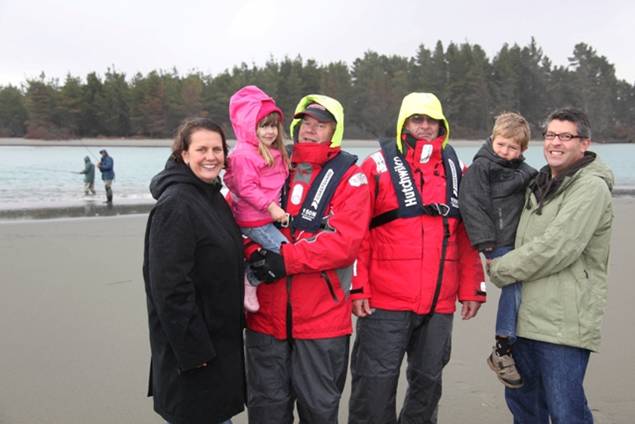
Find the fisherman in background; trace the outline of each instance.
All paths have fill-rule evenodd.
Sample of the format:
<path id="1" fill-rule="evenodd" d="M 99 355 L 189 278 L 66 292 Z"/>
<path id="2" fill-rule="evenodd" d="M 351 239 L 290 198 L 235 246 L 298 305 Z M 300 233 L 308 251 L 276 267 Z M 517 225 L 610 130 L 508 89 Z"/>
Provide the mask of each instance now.
<path id="1" fill-rule="evenodd" d="M 99 152 L 102 157 L 100 161 L 96 164 L 101 173 L 102 179 L 104 183 L 106 193 L 107 203 L 112 203 L 113 196 L 112 189 L 112 183 L 115 177 L 114 170 L 114 162 L 112 157 L 108 155 L 107 151 L 103 149 Z"/>
<path id="2" fill-rule="evenodd" d="M 95 172 L 95 166 L 91 161 L 89 156 L 84 157 L 84 169 L 77 174 L 84 174 L 84 195 L 95 195 L 96 193 L 94 188 Z"/>

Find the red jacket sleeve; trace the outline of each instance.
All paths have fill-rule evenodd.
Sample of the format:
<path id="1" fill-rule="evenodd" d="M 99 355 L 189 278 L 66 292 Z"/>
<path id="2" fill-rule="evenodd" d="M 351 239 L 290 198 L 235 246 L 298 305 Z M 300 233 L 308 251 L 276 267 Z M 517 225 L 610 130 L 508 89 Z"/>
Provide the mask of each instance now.
<path id="1" fill-rule="evenodd" d="M 368 299 L 372 296 L 369 280 L 369 267 L 371 250 L 370 241 L 370 232 L 366 231 L 365 235 L 360 247 L 354 272 L 352 281 L 351 296 L 351 300 Z M 362 169 L 368 181 L 369 199 L 369 223 L 373 212 L 376 197 L 377 187 L 377 182 L 375 174 L 376 165 L 372 158 L 367 158 L 362 165 Z"/>
<path id="2" fill-rule="evenodd" d="M 467 301 L 471 301 L 486 302 L 486 295 L 484 279 L 483 265 L 478 251 L 472 247 L 467 235 L 464 224 L 460 222 L 457 228 L 457 237 L 459 252 L 460 267 L 458 299 L 462 302 Z"/>

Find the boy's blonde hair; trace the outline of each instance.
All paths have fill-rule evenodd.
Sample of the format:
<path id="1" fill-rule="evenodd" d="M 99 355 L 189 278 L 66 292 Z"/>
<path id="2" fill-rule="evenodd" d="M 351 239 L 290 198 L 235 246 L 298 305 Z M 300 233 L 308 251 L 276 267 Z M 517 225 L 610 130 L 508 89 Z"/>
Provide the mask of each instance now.
<path id="1" fill-rule="evenodd" d="M 491 137 L 493 141 L 497 136 L 501 136 L 505 138 L 511 139 L 518 143 L 523 151 L 527 149 L 531 133 L 529 125 L 526 119 L 520 114 L 512 112 L 503 112 L 496 117 Z"/>
<path id="2" fill-rule="evenodd" d="M 275 112 L 272 112 L 267 115 L 259 122 L 256 124 L 257 126 L 276 125 L 278 129 L 278 135 L 271 147 L 278 149 L 280 151 L 284 165 L 288 168 L 290 161 L 284 143 L 284 129 L 279 114 Z M 259 140 L 258 149 L 265 162 L 268 166 L 272 166 L 274 161 L 273 157 L 269 151 L 269 148 Z"/>

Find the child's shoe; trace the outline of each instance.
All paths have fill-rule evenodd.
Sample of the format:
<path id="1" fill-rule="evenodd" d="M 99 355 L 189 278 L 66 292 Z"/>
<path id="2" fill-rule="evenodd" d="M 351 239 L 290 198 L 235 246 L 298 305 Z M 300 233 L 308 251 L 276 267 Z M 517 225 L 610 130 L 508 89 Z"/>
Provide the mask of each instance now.
<path id="1" fill-rule="evenodd" d="M 503 354 L 501 356 L 494 345 L 493 351 L 487 359 L 488 366 L 496 373 L 498 379 L 508 388 L 519 388 L 523 386 L 523 380 L 516 367 L 510 350 Z"/>
<path id="2" fill-rule="evenodd" d="M 244 283 L 244 308 L 249 312 L 254 313 L 258 311 L 260 307 L 257 296 L 257 287 L 251 285 L 245 276 Z"/>

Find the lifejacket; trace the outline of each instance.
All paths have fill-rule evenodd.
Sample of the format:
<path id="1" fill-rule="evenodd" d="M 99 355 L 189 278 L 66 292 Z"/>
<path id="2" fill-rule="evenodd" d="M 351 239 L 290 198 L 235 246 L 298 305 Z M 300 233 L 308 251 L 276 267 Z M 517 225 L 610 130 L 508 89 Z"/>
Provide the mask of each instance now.
<path id="1" fill-rule="evenodd" d="M 280 229 L 290 242 L 281 246 L 281 253 L 288 273 L 286 277 L 269 284 L 259 285 L 258 291 L 261 307 L 257 314 L 247 313 L 248 329 L 273 336 L 279 340 L 312 339 L 344 336 L 351 333 L 351 304 L 349 296 L 356 255 L 367 229 L 370 212 L 370 200 L 365 173 L 355 164 L 356 158 L 339 150 L 329 150 L 327 155 L 298 154 L 294 152 L 297 161 L 283 192 L 284 196 L 280 205 L 295 218 L 290 227 Z M 302 218 L 302 210 L 314 212 L 304 214 L 307 219 Z M 312 232 L 301 228 L 316 228 Z"/>
<path id="2" fill-rule="evenodd" d="M 352 166 L 357 162 L 358 157 L 342 150 L 340 153 L 325 163 L 320 172 L 311 185 L 307 194 L 300 208 L 300 212 L 294 217 L 292 217 L 290 224 L 293 230 L 307 231 L 315 233 L 323 227 L 323 219 L 324 213 L 343 176 L 348 170 Z M 286 206 L 290 181 L 288 178 L 282 192 L 282 204 Z"/>
<path id="3" fill-rule="evenodd" d="M 394 140 L 390 139 L 380 140 L 380 146 L 383 153 L 396 195 L 399 207 L 372 218 L 370 225 L 371 229 L 399 218 L 407 218 L 425 215 L 460 218 L 459 204 L 458 200 L 459 188 L 462 173 L 459 159 L 453 147 L 448 144 L 442 151 L 442 159 L 446 177 L 446 203 L 439 203 L 423 204 L 419 193 L 413 180 L 411 169 L 403 155 L 397 150 Z"/>
<path id="4" fill-rule="evenodd" d="M 315 233 L 327 229 L 328 222 L 324 219 L 325 212 L 343 176 L 357 161 L 357 156 L 341 150 L 336 156 L 324 163 L 320 171 L 311 184 L 297 214 L 289 218 L 289 224 L 292 235 L 299 231 L 304 231 Z M 287 341 L 292 342 L 293 320 L 292 305 L 287 303 L 286 321 L 287 325 Z M 290 174 L 282 190 L 281 204 L 287 206 L 288 194 L 290 188 L 291 176 Z M 321 275 L 326 281 L 332 298 L 337 301 L 333 285 L 326 272 L 322 270 Z M 352 273 L 352 265 L 343 269 L 336 270 L 336 272 L 346 274 L 349 280 Z M 287 275 L 287 290 L 289 291 L 292 284 L 292 277 Z"/>
<path id="5" fill-rule="evenodd" d="M 380 145 L 397 199 L 399 205 L 397 209 L 387 211 L 371 219 L 370 230 L 400 218 L 410 218 L 423 215 L 438 216 L 442 218 L 444 234 L 441 247 L 440 262 L 432 302 L 429 314 L 434 313 L 440 293 L 445 269 L 444 265 L 450 233 L 448 218 L 460 218 L 458 198 L 462 170 L 460 162 L 454 149 L 449 144 L 444 147 L 441 154 L 446 178 L 446 203 L 439 203 L 423 204 L 419 192 L 416 188 L 410 167 L 403 155 L 397 149 L 393 139 L 380 141 Z"/>

